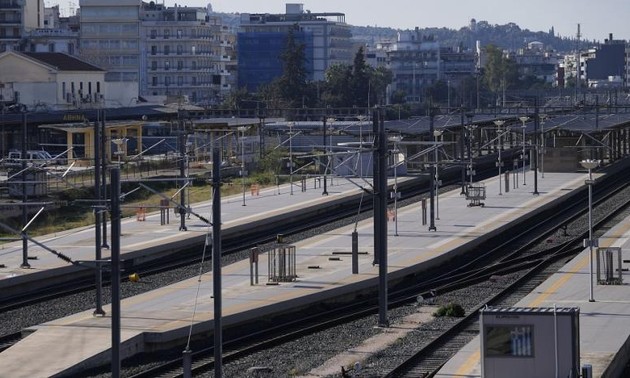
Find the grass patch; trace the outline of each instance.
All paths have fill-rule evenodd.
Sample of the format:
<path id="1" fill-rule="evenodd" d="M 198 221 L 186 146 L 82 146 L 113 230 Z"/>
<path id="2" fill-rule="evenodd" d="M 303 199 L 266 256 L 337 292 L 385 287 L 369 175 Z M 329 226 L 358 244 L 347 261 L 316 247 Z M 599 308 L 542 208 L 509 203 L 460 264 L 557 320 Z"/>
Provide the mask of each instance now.
<path id="1" fill-rule="evenodd" d="M 93 186 L 83 188 L 73 188 L 59 192 L 47 198 L 38 199 L 44 202 L 50 201 L 63 204 L 55 208 L 45 209 L 29 227 L 28 232 L 29 236 L 38 236 L 56 233 L 75 228 L 90 226 L 94 224 L 95 218 L 93 205 L 94 191 Z M 158 211 L 157 207 L 164 198 L 145 189 L 139 189 L 128 195 L 121 204 L 122 217 L 134 216 L 138 208 L 142 206 L 147 206 L 147 212 Z M 203 180 L 194 180 L 194 186 L 187 188 L 186 196 L 189 199 L 185 202 L 196 203 L 211 200 L 211 185 Z M 151 182 L 150 187 L 179 203 L 178 189 L 172 183 L 162 182 Z M 235 181 L 234 185 L 227 184 L 221 185 L 221 196 L 227 196 L 242 193 L 241 179 Z M 23 226 L 21 215 L 3 218 L 0 221 L 19 231 Z M 121 189 L 122 193 L 132 192 L 138 185 L 130 183 L 123 185 Z M 4 230 L 0 230 L 0 237 L 14 237 L 18 235 L 8 233 Z M 253 178 L 246 180 L 246 189 L 249 190 L 250 183 L 259 182 Z M 29 221 L 34 213 L 28 215 Z M 174 204 L 168 205 L 172 208 Z"/>

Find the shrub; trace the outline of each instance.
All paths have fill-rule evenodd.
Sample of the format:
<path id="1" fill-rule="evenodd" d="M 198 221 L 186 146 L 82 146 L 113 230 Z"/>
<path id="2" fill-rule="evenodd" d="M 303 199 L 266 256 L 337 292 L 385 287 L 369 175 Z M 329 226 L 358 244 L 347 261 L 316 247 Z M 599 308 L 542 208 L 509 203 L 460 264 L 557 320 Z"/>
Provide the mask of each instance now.
<path id="1" fill-rule="evenodd" d="M 438 308 L 433 314 L 433 316 L 438 317 L 448 316 L 453 317 L 462 317 L 465 315 L 465 311 L 463 307 L 456 303 L 449 303 Z"/>

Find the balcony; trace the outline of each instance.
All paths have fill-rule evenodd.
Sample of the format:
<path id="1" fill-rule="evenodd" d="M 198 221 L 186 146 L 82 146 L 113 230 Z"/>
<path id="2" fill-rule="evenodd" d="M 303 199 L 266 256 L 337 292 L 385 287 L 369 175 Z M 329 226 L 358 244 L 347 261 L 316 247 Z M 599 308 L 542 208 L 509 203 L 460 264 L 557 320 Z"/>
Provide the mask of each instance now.
<path id="1" fill-rule="evenodd" d="M 20 2 L 16 1 L 0 1 L 0 10 L 11 9 L 21 9 L 22 7 L 22 5 L 18 4 Z"/>
<path id="2" fill-rule="evenodd" d="M 11 25 L 21 25 L 21 19 L 17 18 L 11 18 L 7 19 L 0 19 L 0 24 L 4 26 Z"/>

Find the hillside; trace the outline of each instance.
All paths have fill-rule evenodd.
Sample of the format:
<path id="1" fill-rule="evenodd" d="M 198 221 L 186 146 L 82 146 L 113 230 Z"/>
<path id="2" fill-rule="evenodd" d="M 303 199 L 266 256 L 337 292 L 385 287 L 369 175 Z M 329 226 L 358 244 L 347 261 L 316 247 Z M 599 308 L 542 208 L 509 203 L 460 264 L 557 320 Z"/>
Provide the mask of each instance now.
<path id="1" fill-rule="evenodd" d="M 531 31 L 527 29 L 521 29 L 518 25 L 511 23 L 504 25 L 492 25 L 485 21 L 479 21 L 474 32 L 467 26 L 458 30 L 445 28 L 419 28 L 420 32 L 424 35 L 434 35 L 446 47 L 461 47 L 465 49 L 472 49 L 478 39 L 483 46 L 493 44 L 505 49 L 512 50 L 518 49 L 533 41 L 542 42 L 547 50 L 553 50 L 564 54 L 576 50 L 576 40 L 572 37 L 560 37 L 554 34 L 553 29 L 547 32 L 539 31 Z M 384 40 L 395 41 L 398 30 L 391 28 L 367 26 L 351 26 L 353 38 L 368 45 L 373 46 L 376 42 Z M 229 26 L 237 31 L 240 20 L 240 14 L 217 13 L 222 17 L 224 24 Z M 581 48 L 595 43 L 592 41 L 580 41 Z"/>
<path id="2" fill-rule="evenodd" d="M 572 38 L 554 36 L 553 30 L 546 32 L 523 29 L 513 23 L 502 25 L 491 25 L 485 21 L 479 21 L 474 32 L 468 27 L 463 27 L 458 30 L 443 28 L 419 28 L 422 35 L 435 35 L 443 46 L 454 47 L 473 48 L 478 39 L 482 46 L 493 44 L 505 49 L 512 50 L 518 49 L 533 41 L 543 42 L 545 48 L 560 52 L 570 52 L 576 49 L 576 40 Z M 398 30 L 391 28 L 364 26 L 352 26 L 353 38 L 370 45 L 384 38 L 395 40 Z M 592 44 L 593 42 L 580 41 L 581 47 Z"/>

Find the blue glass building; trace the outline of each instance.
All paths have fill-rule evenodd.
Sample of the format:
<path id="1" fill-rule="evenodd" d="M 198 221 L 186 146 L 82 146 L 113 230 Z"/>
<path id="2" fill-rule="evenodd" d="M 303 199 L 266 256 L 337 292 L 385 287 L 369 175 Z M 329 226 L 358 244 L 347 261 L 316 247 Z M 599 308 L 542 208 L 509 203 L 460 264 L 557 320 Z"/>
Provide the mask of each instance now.
<path id="1" fill-rule="evenodd" d="M 286 49 L 288 32 L 240 32 L 237 36 L 237 53 L 239 58 L 238 71 L 238 84 L 239 88 L 245 88 L 249 91 L 256 92 L 260 85 L 269 83 L 282 75 L 283 71 L 281 56 Z M 308 80 L 313 80 L 313 36 L 311 32 L 301 31 L 294 31 L 294 39 L 296 44 L 305 44 L 305 68 L 309 75 Z"/>

